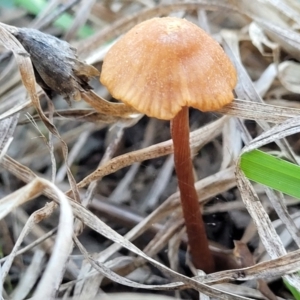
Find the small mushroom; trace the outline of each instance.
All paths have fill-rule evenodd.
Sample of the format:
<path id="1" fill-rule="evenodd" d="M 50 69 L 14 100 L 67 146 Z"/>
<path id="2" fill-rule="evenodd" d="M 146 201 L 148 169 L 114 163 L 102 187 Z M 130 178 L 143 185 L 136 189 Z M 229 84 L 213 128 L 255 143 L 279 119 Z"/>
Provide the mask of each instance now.
<path id="1" fill-rule="evenodd" d="M 112 96 L 148 116 L 171 121 L 171 133 L 174 145 L 174 153 L 175 169 L 177 174 L 182 206 L 188 237 L 192 260 L 196 268 L 201 269 L 208 273 L 214 271 L 214 262 L 210 252 L 196 192 L 194 185 L 193 169 L 189 144 L 189 126 L 188 107 L 193 107 L 202 111 L 212 111 L 217 110 L 233 100 L 233 92 L 237 79 L 236 72 L 231 62 L 218 43 L 196 25 L 186 20 L 172 17 L 154 18 L 138 24 L 122 37 L 110 50 L 104 59 L 100 81 L 108 89 Z"/>

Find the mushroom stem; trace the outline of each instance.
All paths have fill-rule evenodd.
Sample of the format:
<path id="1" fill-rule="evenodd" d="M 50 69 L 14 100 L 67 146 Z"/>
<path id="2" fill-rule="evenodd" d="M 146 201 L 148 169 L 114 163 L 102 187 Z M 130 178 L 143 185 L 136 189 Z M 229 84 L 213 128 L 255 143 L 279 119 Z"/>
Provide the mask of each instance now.
<path id="1" fill-rule="evenodd" d="M 177 176 L 181 199 L 181 203 L 188 237 L 188 242 L 193 263 L 196 268 L 208 273 L 214 272 L 214 262 L 212 254 L 209 248 L 207 236 L 206 235 L 204 223 L 201 215 L 198 197 L 194 184 L 193 166 L 192 164 L 190 147 L 189 142 L 189 114 L 188 107 L 183 107 L 181 111 L 171 120 L 171 131 L 174 147 L 174 156 L 175 168 Z"/>

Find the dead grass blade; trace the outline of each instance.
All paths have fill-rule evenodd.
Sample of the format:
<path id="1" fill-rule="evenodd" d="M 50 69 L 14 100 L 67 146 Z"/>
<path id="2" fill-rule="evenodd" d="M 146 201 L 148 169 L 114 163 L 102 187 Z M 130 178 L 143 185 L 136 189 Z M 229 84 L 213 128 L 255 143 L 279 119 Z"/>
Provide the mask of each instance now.
<path id="1" fill-rule="evenodd" d="M 243 199 L 245 205 L 253 220 L 257 227 L 259 234 L 266 249 L 272 258 L 276 258 L 279 256 L 285 255 L 286 251 L 281 242 L 269 218 L 257 196 L 249 181 L 237 167 L 237 183 Z"/>
<path id="2" fill-rule="evenodd" d="M 4 171 L 3 182 L 9 186 L 11 175 L 27 183 L 25 187 L 0 200 L 0 218 L 16 209 L 20 210 L 19 235 L 6 253 L 0 272 L 3 281 L 8 273 L 16 256 L 30 248 L 34 254 L 26 253 L 33 260 L 26 273 L 34 269 L 34 276 L 21 279 L 14 293 L 6 295 L 5 287 L 0 287 L 2 297 L 27 297 L 32 288 L 33 299 L 53 298 L 60 294 L 65 299 L 117 299 L 121 295 L 104 295 L 103 290 L 112 281 L 132 288 L 179 291 L 192 288 L 199 292 L 199 299 L 267 299 L 249 281 L 282 277 L 300 291 L 300 277 L 296 272 L 300 269 L 299 250 L 287 253 L 295 244 L 300 245 L 299 232 L 300 214 L 289 215 L 286 205 L 295 205 L 295 199 L 284 199 L 282 194 L 250 184 L 239 169 L 239 155 L 274 142 L 279 146 L 280 155 L 294 162 L 298 161 L 299 143 L 292 140 L 291 147 L 284 137 L 300 132 L 299 82 L 300 38 L 300 10 L 298 0 L 239 0 L 160 1 L 150 0 L 126 1 L 89 1 L 85 4 L 76 0 L 60 5 L 61 0 L 53 0 L 41 14 L 36 25 L 48 24 L 50 32 L 58 32 L 68 39 L 72 39 L 79 26 L 89 20 L 87 26 L 97 33 L 83 41 L 73 41 L 78 45 L 81 57 L 100 66 L 106 51 L 117 38 L 138 23 L 152 17 L 174 15 L 185 17 L 210 32 L 214 32 L 213 37 L 220 42 L 236 66 L 239 79 L 235 92 L 238 99 L 216 113 L 226 115 L 216 121 L 191 133 L 190 143 L 200 175 L 203 170 L 211 175 L 195 183 L 201 206 L 217 195 L 237 197 L 236 201 L 218 202 L 204 209 L 204 214 L 228 212 L 232 217 L 235 213 L 239 220 L 233 219 L 233 223 L 245 229 L 243 240 L 257 245 L 254 237 L 258 231 L 260 238 L 255 253 L 261 263 L 251 266 L 244 263 L 237 269 L 189 278 L 178 271 L 178 250 L 181 242 L 185 241 L 179 195 L 175 188 L 165 184 L 172 170 L 172 143 L 163 130 L 159 131 L 156 122 L 153 135 L 149 140 L 146 132 L 140 132 L 129 141 L 126 136 L 131 129 L 120 139 L 124 128 L 130 126 L 142 116 L 123 104 L 106 101 L 107 92 L 95 82 L 99 96 L 87 89 L 80 89 L 71 94 L 77 101 L 81 97 L 97 111 L 84 109 L 85 103 L 75 103 L 76 109 L 66 109 L 59 96 L 53 101 L 61 110 L 44 113 L 39 102 L 41 94 L 32 68 L 33 54 L 30 58 L 19 42 L 17 33 L 20 29 L 0 23 L 0 42 L 14 52 L 15 59 L 1 60 L 6 66 L 0 77 L 0 122 L 0 164 Z M 14 159 L 5 154 L 12 139 L 20 110 L 30 105 L 29 113 L 34 114 L 35 107 L 39 114 L 32 119 L 44 122 L 50 134 L 42 143 L 38 142 L 30 124 L 16 130 L 21 151 L 13 149 Z M 112 241 L 112 245 L 97 245 L 96 255 L 87 252 L 89 246 L 73 237 L 82 255 L 71 256 L 71 234 L 79 234 L 84 226 Z M 55 231 L 47 233 L 36 223 L 51 215 L 61 201 L 61 211 L 58 237 L 42 244 L 43 254 L 31 248 L 50 235 Z M 118 193 L 131 203 L 139 203 L 139 212 L 122 219 L 124 211 L 118 206 L 118 215 L 108 202 Z M 29 216 L 17 206 L 41 193 L 54 201 Z M 79 2 L 70 13 L 74 21 L 67 33 L 50 24 L 61 12 Z M 49 175 L 53 165 L 52 174 L 56 173 L 54 156 L 61 168 L 56 176 L 56 184 L 69 191 L 64 195 L 47 181 L 41 180 L 38 172 Z M 207 171 L 202 164 L 209 145 L 198 154 L 199 148 L 212 141 L 215 160 Z M 93 154 L 84 166 L 82 158 L 94 150 L 89 142 L 96 137 L 101 143 L 101 153 Z M 79 61 L 76 71 L 82 75 L 98 75 L 98 70 Z M 164 247 L 168 247 L 170 269 L 156 257 Z M 112 229 L 120 220 L 131 229 L 123 236 Z M 100 213 L 106 217 L 104 222 L 88 210 L 101 207 L 102 199 L 106 206 Z M 138 248 L 132 243 L 144 233 L 152 239 Z M 121 172 L 113 173 L 127 166 L 132 166 L 123 181 L 115 182 Z M 197 128 L 209 120 L 218 118 L 211 113 L 206 120 L 193 120 L 193 128 Z M 46 252 L 51 259 L 47 269 L 42 274 L 41 263 Z M 98 181 L 102 195 L 87 207 L 96 190 Z M 165 189 L 163 195 L 171 195 L 158 207 L 158 193 Z M 162 277 L 154 275 L 148 264 L 152 264 L 162 272 Z M 120 257 L 118 252 L 123 246 L 132 254 Z M 144 141 L 136 152 L 136 137 L 141 141 L 140 135 L 144 135 Z M 274 208 L 279 218 L 272 221 L 268 215 Z M 68 166 L 83 180 L 77 184 Z M 155 159 L 164 155 L 171 155 L 162 168 L 163 159 Z M 248 281 L 244 284 L 232 285 L 225 281 Z M 153 299 L 153 295 L 137 295 L 138 299 Z M 146 118 L 133 129 L 143 130 Z M 122 299 L 134 299 L 135 295 L 121 294 Z M 106 142 L 113 133 L 117 134 L 108 147 Z M 113 130 L 98 130 L 114 123 Z M 65 283 L 61 284 L 66 267 L 71 277 L 64 276 Z M 144 218 L 146 208 L 156 209 Z M 226 259 L 236 262 L 231 251 Z M 150 159 L 156 160 L 145 163 L 140 169 L 138 164 Z M 43 128 L 39 131 L 45 138 L 44 126 L 38 122 Z M 247 208 L 251 217 L 243 218 Z M 99 157 L 104 153 L 104 157 L 97 168 Z M 51 143 L 51 152 L 43 145 Z M 22 244 L 28 240 L 30 244 L 21 249 Z M 87 193 L 83 190 L 79 193 L 79 188 L 87 188 Z M 213 139 L 223 133 L 222 139 Z M 215 255 L 218 249 L 210 247 Z M 235 191 L 239 188 L 242 199 Z M 112 153 L 118 149 L 122 155 Z M 26 101 L 26 91 L 31 99 Z M 7 226 L 4 219 L 0 226 Z M 147 276 L 148 285 L 142 280 Z M 222 256 L 229 252 L 221 250 Z M 51 133 L 58 138 L 52 140 Z M 76 258 L 81 266 L 73 262 Z M 64 80 L 67 89 L 69 81 Z M 4 234 L 9 236 L 9 228 Z M 222 30 L 227 27 L 235 30 Z M 148 202 L 143 206 L 144 198 Z M 66 210 L 68 217 L 63 217 Z M 110 228 L 108 222 L 114 223 Z M 71 144 L 72 152 L 68 153 Z M 242 142 L 246 145 L 242 150 Z M 21 86 L 20 73 L 23 81 Z"/>
<path id="3" fill-rule="evenodd" d="M 103 264 L 97 261 L 90 255 L 88 253 L 84 247 L 80 242 L 77 237 L 74 236 L 74 240 L 77 246 L 87 261 L 89 261 L 93 268 L 106 277 L 110 279 L 114 282 L 127 286 L 137 288 L 156 290 L 170 290 L 184 288 L 184 284 L 180 286 L 178 283 L 173 284 L 161 285 L 151 285 L 141 284 L 128 279 L 119 275 L 112 271 L 107 267 Z"/>
<path id="4" fill-rule="evenodd" d="M 221 34 L 224 40 L 223 45 L 225 51 L 233 62 L 236 68 L 238 75 L 238 81 L 235 91 L 238 97 L 242 99 L 246 99 L 253 102 L 258 103 L 264 103 L 264 102 L 256 90 L 252 81 L 249 75 L 243 65 L 242 65 L 239 51 L 237 34 L 233 32 L 229 31 L 222 31 Z M 286 140 L 275 140 L 276 143 L 283 152 L 288 157 L 293 161 L 297 161 L 293 152 Z M 270 130 L 270 125 L 266 121 L 262 120 L 256 120 L 263 130 Z"/>
<path id="5" fill-rule="evenodd" d="M 124 133 L 124 127 L 122 126 L 116 126 L 111 130 L 113 131 L 113 135 L 110 143 L 106 149 L 104 154 L 99 164 L 99 166 L 103 165 L 111 159 L 115 153 L 120 143 Z M 92 181 L 88 188 L 86 192 L 86 194 L 81 204 L 85 207 L 87 207 L 89 203 L 91 203 L 96 193 L 98 182 L 96 181 Z M 82 224 L 79 220 L 75 225 L 75 233 L 77 234 L 82 231 Z"/>
<path id="6" fill-rule="evenodd" d="M 244 203 L 255 224 L 259 234 L 261 240 L 267 252 L 273 260 L 281 256 L 286 255 L 286 250 L 281 241 L 274 228 L 270 219 L 263 206 L 259 200 L 249 180 L 245 177 L 243 173 L 237 165 L 236 175 L 237 179 L 237 184 L 241 194 Z M 300 279 L 298 274 L 294 274 L 290 275 L 285 275 L 284 277 L 287 281 L 298 289 L 300 289 Z"/>
<path id="7" fill-rule="evenodd" d="M 12 300 L 13 299 L 20 299 L 18 300 L 24 299 L 29 294 L 31 290 L 35 285 L 42 273 L 46 258 L 45 256 L 45 252 L 42 250 L 38 249 L 34 252 L 32 260 L 29 266 L 26 270 L 25 273 L 21 279 L 20 283 L 18 285 L 11 295 Z"/>
<path id="8" fill-rule="evenodd" d="M 32 243 L 19 250 L 15 253 L 16 256 L 20 255 L 28 251 L 36 246 L 41 244 L 43 242 L 47 241 L 47 239 L 55 234 L 57 230 L 57 228 L 55 228 L 51 230 L 46 234 L 42 236 L 36 240 Z M 1 263 L 6 261 L 9 257 L 8 255 L 8 257 L 4 257 L 1 259 L 0 260 Z"/>
<path id="9" fill-rule="evenodd" d="M 217 111 L 223 114 L 230 115 L 246 119 L 259 121 L 259 122 L 263 121 L 277 124 L 285 121 L 291 118 L 298 117 L 300 116 L 300 109 L 280 107 L 281 106 L 274 106 L 269 104 L 259 103 L 237 99 L 235 99 L 232 103 Z"/>
<path id="10" fill-rule="evenodd" d="M 85 101 L 98 110 L 96 111 L 89 109 L 79 109 L 57 110 L 54 114 L 55 119 L 66 119 L 77 120 L 85 122 L 102 123 L 114 123 L 119 121 L 126 122 L 126 120 L 131 119 L 130 115 L 134 116 L 138 114 L 131 108 L 120 103 L 110 103 L 92 92 L 94 95 L 96 101 L 87 101 L 86 92 L 84 97 Z M 227 115 L 236 116 L 241 118 L 260 121 L 263 120 L 272 123 L 280 123 L 285 121 L 290 118 L 300 116 L 300 109 L 283 107 L 260 103 L 256 103 L 249 101 L 239 99 L 235 99 L 232 103 L 215 112 Z M 15 109 L 0 116 L 0 120 L 8 117 L 16 112 Z M 38 120 L 40 116 L 34 116 L 33 119 Z M 29 122 L 23 121 L 18 124 L 25 124 Z M 103 100 L 99 102 L 98 98 Z M 120 108 L 124 106 L 124 110 Z M 108 105 L 106 109 L 106 104 Z M 47 113 L 45 113 L 46 117 Z"/>
<path id="11" fill-rule="evenodd" d="M 82 188 L 90 183 L 116 171 L 121 169 L 134 163 L 170 154 L 173 152 L 173 144 L 171 140 L 148 147 L 147 148 L 131 152 L 112 159 L 89 175 L 84 179 L 78 183 L 77 187 Z M 195 148 L 199 149 L 201 147 L 206 143 L 210 141 L 221 133 L 222 127 L 227 119 L 228 118 L 224 117 L 210 124 L 191 133 L 190 138 L 190 143 L 191 149 Z M 70 191 L 68 191 L 66 195 L 70 195 Z"/>
<path id="12" fill-rule="evenodd" d="M 64 40 L 68 41 L 72 39 L 80 27 L 85 24 L 92 9 L 92 8 L 96 1 L 94 0 L 90 0 L 82 2 L 78 5 L 76 12 L 76 16 L 75 17 L 72 25 L 66 33 L 64 37 Z"/>
<path id="13" fill-rule="evenodd" d="M 219 299 L 237 300 L 244 299 L 250 299 L 243 297 L 238 296 L 228 293 L 222 292 L 218 290 L 201 283 L 200 282 L 180 274 L 170 269 L 148 256 L 143 252 L 131 243 L 126 239 L 117 233 L 90 212 L 84 209 L 78 203 L 72 202 L 73 211 L 76 216 L 80 218 L 82 222 L 100 234 L 119 244 L 129 250 L 141 257 L 150 263 L 176 280 L 181 281 L 178 283 L 176 283 L 178 287 L 182 287 L 182 283 L 186 284 L 186 285 L 206 294 L 215 297 Z M 175 287 L 175 283 L 171 283 L 171 286 Z"/>
<path id="14" fill-rule="evenodd" d="M 222 163 L 220 169 L 222 170 L 234 164 L 235 164 L 236 159 L 237 159 L 242 148 L 242 137 L 235 118 L 230 118 L 227 123 L 226 123 L 222 132 L 222 139 L 223 156 Z"/>
<path id="15" fill-rule="evenodd" d="M 89 122 L 98 124 L 102 123 L 106 124 L 110 124 L 120 122 L 125 123 L 129 120 L 131 120 L 131 119 L 107 115 L 108 114 L 102 114 L 92 109 L 69 109 L 65 110 L 55 110 L 53 118 L 59 120 L 70 120 L 84 122 Z M 30 121 L 26 120 L 23 120 L 25 121 L 21 121 L 17 124 L 22 125 L 26 124 Z M 34 115 L 36 116 L 32 116 L 32 119 L 36 121 L 40 119 L 38 115 Z M 48 114 L 46 111 L 45 114 L 48 118 Z M 0 119 L 1 121 L 1 116 Z"/>
<path id="16" fill-rule="evenodd" d="M 24 187 L 0 200 L 0 205 L 1 211 L 0 218 L 2 218 L 13 210 L 13 209 L 39 195 L 47 188 L 51 190 L 56 195 L 61 207 L 61 211 L 58 228 L 58 232 L 52 255 L 42 278 L 39 283 L 34 295 L 34 299 L 40 299 L 44 297 L 48 299 L 54 296 L 59 286 L 65 269 L 65 265 L 68 259 L 70 252 L 70 245 L 72 245 L 73 221 L 73 217 L 72 210 L 64 194 L 54 185 L 48 181 L 40 178 L 36 178 Z M 30 229 L 33 223 L 37 221 L 37 213 L 35 213 L 28 221 L 15 245 L 10 257 L 5 261 L 2 272 L 2 283 L 6 276 L 17 251 L 24 238 Z M 56 277 L 52 275 L 56 273 Z"/>
<path id="17" fill-rule="evenodd" d="M 179 274 L 169 269 L 155 260 L 151 258 L 146 255 L 132 244 L 125 238 L 120 235 L 114 231 L 93 214 L 77 203 L 71 201 L 70 203 L 73 209 L 73 213 L 87 226 L 88 226 L 97 232 L 131 251 L 132 251 L 144 259 L 153 264 L 164 272 L 165 272 L 175 279 L 180 281 L 187 285 L 196 289 L 197 290 L 220 299 L 248 299 L 250 298 L 241 297 L 231 294 L 227 296 L 224 292 L 213 289 L 194 280 Z M 29 176 L 34 177 L 34 174 L 29 170 L 26 171 L 26 168 L 17 165 L 14 163 L 15 168 L 10 164 L 14 162 L 6 157 L 6 159 L 1 163 L 5 166 L 9 166 L 10 171 L 23 180 L 28 181 Z M 55 194 L 51 192 L 48 187 L 44 187 L 44 192 L 49 195 L 50 192 L 50 198 L 57 200 Z M 210 180 L 215 180 L 220 181 L 214 175 Z M 177 283 L 177 287 L 181 288 L 183 283 Z M 21 167 L 22 171 L 23 172 L 17 171 Z M 171 286 L 175 287 L 175 283 L 172 283 Z M 216 194 L 220 192 L 219 188 L 216 192 Z"/>
<path id="18" fill-rule="evenodd" d="M 123 103 L 113 103 L 108 101 L 96 94 L 92 91 L 81 92 L 81 97 L 96 110 L 101 114 L 108 115 L 116 117 L 131 118 L 133 118 L 141 114 L 131 107 L 126 105 Z"/>
<path id="19" fill-rule="evenodd" d="M 263 19 L 255 17 L 254 16 L 255 21 L 263 28 L 265 29 L 267 33 L 271 36 L 273 40 L 280 44 L 282 48 L 283 48 L 294 57 L 298 59 L 299 61 L 300 57 L 299 51 L 300 41 L 300 34 L 295 31 L 291 29 L 282 27 L 276 24 L 266 21 L 268 19 Z"/>
<path id="20" fill-rule="evenodd" d="M 209 283 L 216 283 L 221 282 L 227 280 L 236 280 L 240 281 L 258 279 L 271 279 L 271 278 L 284 276 L 284 275 L 296 272 L 300 269 L 300 263 L 299 258 L 300 250 L 297 250 L 272 260 L 264 262 L 262 262 L 250 267 L 237 269 L 233 270 L 224 271 L 211 274 L 205 276 L 204 282 Z"/>
<path id="21" fill-rule="evenodd" d="M 16 115 L 14 116 L 2 121 L 0 121 L 0 161 L 5 154 L 13 139 L 13 134 L 16 127 L 18 121 L 19 115 Z"/>
<path id="22" fill-rule="evenodd" d="M 12 108 L 8 109 L 4 108 L 4 112 L 0 114 L 0 121 L 10 117 L 18 113 L 24 109 L 25 108 L 31 106 L 31 100 L 25 100 L 23 102 L 13 106 Z"/>
<path id="23" fill-rule="evenodd" d="M 69 160 L 68 159 L 68 148 L 66 143 L 60 136 L 59 132 L 56 128 L 44 114 L 40 104 L 38 95 L 37 94 L 35 77 L 33 67 L 30 59 L 28 54 L 24 48 L 21 44 L 9 31 L 15 34 L 18 32 L 18 29 L 14 27 L 8 26 L 4 24 L 0 24 L 0 40 L 4 46 L 13 52 L 16 58 L 23 83 L 31 99 L 32 103 L 35 107 L 41 119 L 44 123 L 50 132 L 60 140 L 65 161 Z M 67 168 L 67 172 L 69 180 L 72 190 L 74 198 L 79 202 L 80 200 L 79 194 L 77 189 L 75 180 L 68 166 Z"/>
<path id="24" fill-rule="evenodd" d="M 129 185 L 132 183 L 138 171 L 141 164 L 142 163 L 134 163 L 130 168 L 129 170 L 119 183 L 118 185 L 110 195 L 110 200 L 114 202 L 118 202 L 123 201 L 125 195 Z M 152 117 L 149 121 L 145 131 L 144 139 L 141 145 L 141 148 L 145 148 L 153 144 L 153 140 L 155 135 L 156 129 L 156 125 L 158 121 Z"/>
<path id="25" fill-rule="evenodd" d="M 300 64 L 295 62 L 289 61 L 283 61 L 278 67 L 278 77 L 280 80 L 283 86 L 288 90 L 295 93 L 300 93 L 299 83 L 300 69 Z"/>
<path id="26" fill-rule="evenodd" d="M 232 166 L 231 168 L 221 171 L 213 175 L 196 182 L 195 187 L 199 194 L 199 200 L 202 202 L 219 194 L 235 186 L 234 169 Z M 165 217 L 170 215 L 170 212 L 174 213 L 173 212 L 180 207 L 180 197 L 179 192 L 176 192 L 167 199 L 155 210 L 149 215 L 140 222 L 124 236 L 127 240 L 133 241 L 142 234 L 154 224 Z M 121 248 L 119 244 L 113 244 L 97 255 L 98 261 L 103 262 L 105 261 Z"/>
<path id="27" fill-rule="evenodd" d="M 24 187 L 21 191 L 19 190 L 2 199 L 0 203 L 1 207 L 0 214 L 0 219 L 2 219 L 8 214 L 15 208 L 37 196 L 41 193 L 42 187 L 42 182 L 39 186 L 37 181 L 32 182 L 34 183 L 29 183 L 27 187 Z"/>
<path id="28" fill-rule="evenodd" d="M 297 245 L 299 245 L 300 241 L 298 235 L 298 229 L 294 222 L 290 216 L 287 211 L 286 205 L 284 204 L 284 200 L 282 195 L 273 191 L 270 189 L 266 189 L 266 193 L 279 217 L 283 221 Z M 272 137 L 271 141 L 287 136 L 288 130 L 295 130 L 294 126 L 298 123 L 297 120 L 300 118 L 293 118 L 295 119 L 290 119 L 282 124 L 278 125 L 267 131 L 266 131 L 258 137 L 258 142 L 256 139 L 243 149 L 242 153 L 248 151 L 248 147 L 253 147 L 253 143 L 255 145 L 255 149 L 265 144 L 270 142 L 270 139 L 265 137 Z M 297 126 L 296 126 L 296 132 L 298 132 Z M 270 135 L 270 131 L 273 133 Z M 281 136 L 279 138 L 278 134 Z M 264 143 L 260 142 L 264 141 Z"/>
<path id="29" fill-rule="evenodd" d="M 223 283 L 221 284 L 214 284 L 214 286 L 221 290 L 227 291 L 231 291 L 234 290 L 236 294 L 251 298 L 252 299 L 256 299 L 267 300 L 267 299 L 261 292 L 256 289 L 249 287 L 245 285 L 238 285 L 230 283 Z"/>
<path id="30" fill-rule="evenodd" d="M 260 147 L 267 144 L 283 138 L 290 135 L 297 133 L 300 131 L 300 118 L 296 118 L 288 119 L 288 120 L 282 123 L 277 125 L 266 131 L 253 140 L 252 142 L 243 149 L 243 153 L 251 151 Z"/>
<path id="31" fill-rule="evenodd" d="M 153 294 L 140 294 L 140 295 L 133 293 L 122 293 L 121 295 L 116 293 L 117 294 L 106 294 L 106 295 L 101 297 L 101 300 L 153 300 Z M 155 299 L 158 300 L 173 300 L 178 299 L 172 297 L 160 295 L 155 295 Z M 92 300 L 95 300 L 99 298 L 96 298 Z"/>
<path id="32" fill-rule="evenodd" d="M 293 8 L 292 4 L 288 5 L 289 4 L 283 2 L 279 2 L 275 0 L 266 0 L 270 3 L 277 9 L 284 14 L 289 18 L 300 25 L 299 18 L 300 20 L 299 7 L 298 8 L 298 13 L 297 10 Z"/>
<path id="33" fill-rule="evenodd" d="M 115 22 L 110 26 L 95 34 L 91 37 L 86 39 L 78 48 L 78 54 L 83 58 L 87 57 L 91 52 L 93 50 L 97 48 L 109 40 L 114 38 L 124 33 L 137 24 L 147 19 L 163 15 L 167 15 L 173 12 L 178 11 L 182 11 L 199 9 L 212 10 L 221 9 L 236 10 L 235 6 L 231 4 L 231 1 L 210 1 L 200 0 L 194 2 L 166 4 L 156 6 L 153 8 L 143 10 L 128 17 L 125 17 Z"/>
<path id="34" fill-rule="evenodd" d="M 292 237 L 297 246 L 300 247 L 300 240 L 299 233 L 298 235 L 299 230 L 295 223 L 293 219 L 290 215 L 287 208 L 283 194 L 277 191 L 273 190 L 269 188 L 266 188 L 266 194 L 268 197 L 274 209 L 279 217 L 285 225 L 289 233 Z"/>
<path id="35" fill-rule="evenodd" d="M 97 98 L 91 103 L 86 100 L 86 96 L 84 96 L 85 101 L 98 110 L 96 111 L 89 109 L 77 109 L 59 110 L 55 111 L 54 116 L 55 119 L 65 119 L 78 120 L 83 122 L 104 123 L 111 124 L 119 121 L 124 122 L 131 119 L 130 115 L 134 116 L 138 114 L 131 108 L 120 103 L 111 103 L 103 99 L 99 101 L 100 97 L 94 93 L 90 92 Z M 215 112 L 219 113 L 251 120 L 263 120 L 267 122 L 278 124 L 283 122 L 288 119 L 300 116 L 300 109 L 277 106 L 261 103 L 257 103 L 250 101 L 238 99 L 235 99 L 232 103 Z M 15 110 L 10 113 L 3 115 L 3 118 L 15 113 Z M 34 116 L 33 119 L 38 120 L 40 116 Z M 29 122 L 23 121 L 18 124 L 25 124 Z M 101 109 L 102 113 L 99 112 Z M 47 113 L 45 113 L 46 117 Z"/>

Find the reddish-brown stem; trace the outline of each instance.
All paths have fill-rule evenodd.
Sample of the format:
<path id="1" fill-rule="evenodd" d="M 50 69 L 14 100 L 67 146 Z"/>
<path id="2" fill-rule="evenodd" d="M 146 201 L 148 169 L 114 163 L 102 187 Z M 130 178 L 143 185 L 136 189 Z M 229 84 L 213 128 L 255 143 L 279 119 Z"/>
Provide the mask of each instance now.
<path id="1" fill-rule="evenodd" d="M 210 273 L 214 271 L 214 262 L 213 257 L 208 245 L 208 240 L 206 235 L 204 223 L 201 215 L 200 208 L 194 182 L 193 169 L 189 141 L 189 116 L 188 107 L 183 107 L 182 109 L 171 122 L 171 131 L 174 147 L 174 156 L 175 166 L 181 198 L 181 203 L 188 237 L 188 241 L 193 264 L 197 268 L 202 270 L 207 273 Z"/>

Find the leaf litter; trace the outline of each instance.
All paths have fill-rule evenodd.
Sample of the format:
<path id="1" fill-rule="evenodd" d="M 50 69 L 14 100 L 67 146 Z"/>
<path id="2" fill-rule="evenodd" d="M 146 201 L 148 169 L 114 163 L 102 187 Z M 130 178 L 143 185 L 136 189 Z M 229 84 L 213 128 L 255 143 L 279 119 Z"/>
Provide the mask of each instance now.
<path id="1" fill-rule="evenodd" d="M 262 147 L 270 151 L 276 149 L 283 156 L 295 162 L 299 161 L 297 143 L 300 109 L 295 103 L 299 100 L 299 22 L 300 6 L 298 1 L 200 1 L 194 2 L 150 1 L 89 1 L 88 6 L 81 4 L 73 7 L 74 24 L 65 32 L 47 20 L 48 25 L 42 24 L 44 10 L 36 19 L 24 18 L 22 28 L 0 23 L 1 40 L 0 111 L 1 219 L 10 229 L 24 208 L 29 214 L 19 235 L 13 236 L 14 244 L 10 252 L 4 252 L 1 269 L 2 279 L 2 296 L 23 299 L 27 297 L 51 299 L 118 299 L 118 295 L 109 293 L 121 288 L 129 293 L 142 288 L 149 293 L 154 290 L 157 299 L 167 299 L 166 292 L 170 297 L 212 299 L 274 299 L 274 294 L 283 299 L 291 297 L 284 287 L 267 292 L 267 283 L 283 278 L 300 290 L 297 218 L 295 202 L 287 208 L 288 197 L 250 183 L 239 169 L 239 156 L 244 152 Z M 139 22 L 150 18 L 176 13 L 204 27 L 219 41 L 237 68 L 239 79 L 235 92 L 237 97 L 233 103 L 219 111 L 208 114 L 191 111 L 191 130 L 190 143 L 194 158 L 197 193 L 205 215 L 214 221 L 207 221 L 207 229 L 215 242 L 211 246 L 212 253 L 222 261 L 223 270 L 212 274 L 199 274 L 191 267 L 187 272 L 186 240 L 176 185 L 172 173 L 171 155 L 173 150 L 166 123 L 155 121 L 155 130 L 150 137 L 146 135 L 145 128 L 150 121 L 125 105 L 109 101 L 108 92 L 90 77 L 98 76 L 103 57 L 115 39 Z M 238 227 L 244 233 L 250 228 L 254 229 L 250 243 L 252 254 L 241 250 L 234 252 L 233 239 L 242 239 L 242 234 L 235 233 Z M 93 36 L 79 40 L 76 34 L 80 26 L 87 22 L 95 31 Z M 246 209 L 256 227 L 250 223 L 245 226 L 232 219 L 233 213 L 242 216 Z M 71 44 L 34 30 L 42 25 L 46 31 L 67 39 Z M 225 229 L 232 225 L 235 231 L 227 235 L 213 228 L 219 221 Z M 121 299 L 146 298 L 146 294 L 124 294 Z M 284 243 L 277 222 L 286 226 Z M 28 265 L 17 266 L 18 256 L 29 261 Z M 114 217 L 117 207 L 125 212 L 119 215 L 120 225 Z M 58 10 L 61 0 L 47 7 L 52 11 Z M 244 259 L 251 259 L 252 265 L 240 264 Z M 44 58 L 46 54 L 55 60 L 54 65 Z M 255 279 L 259 285 L 246 285 Z M 15 277 L 11 291 L 8 283 Z M 170 179 L 155 181 L 156 176 Z M 134 277 L 134 271 L 146 275 Z M 12 59 L 5 48 L 15 54 Z M 31 116 L 25 121 L 24 114 Z"/>

